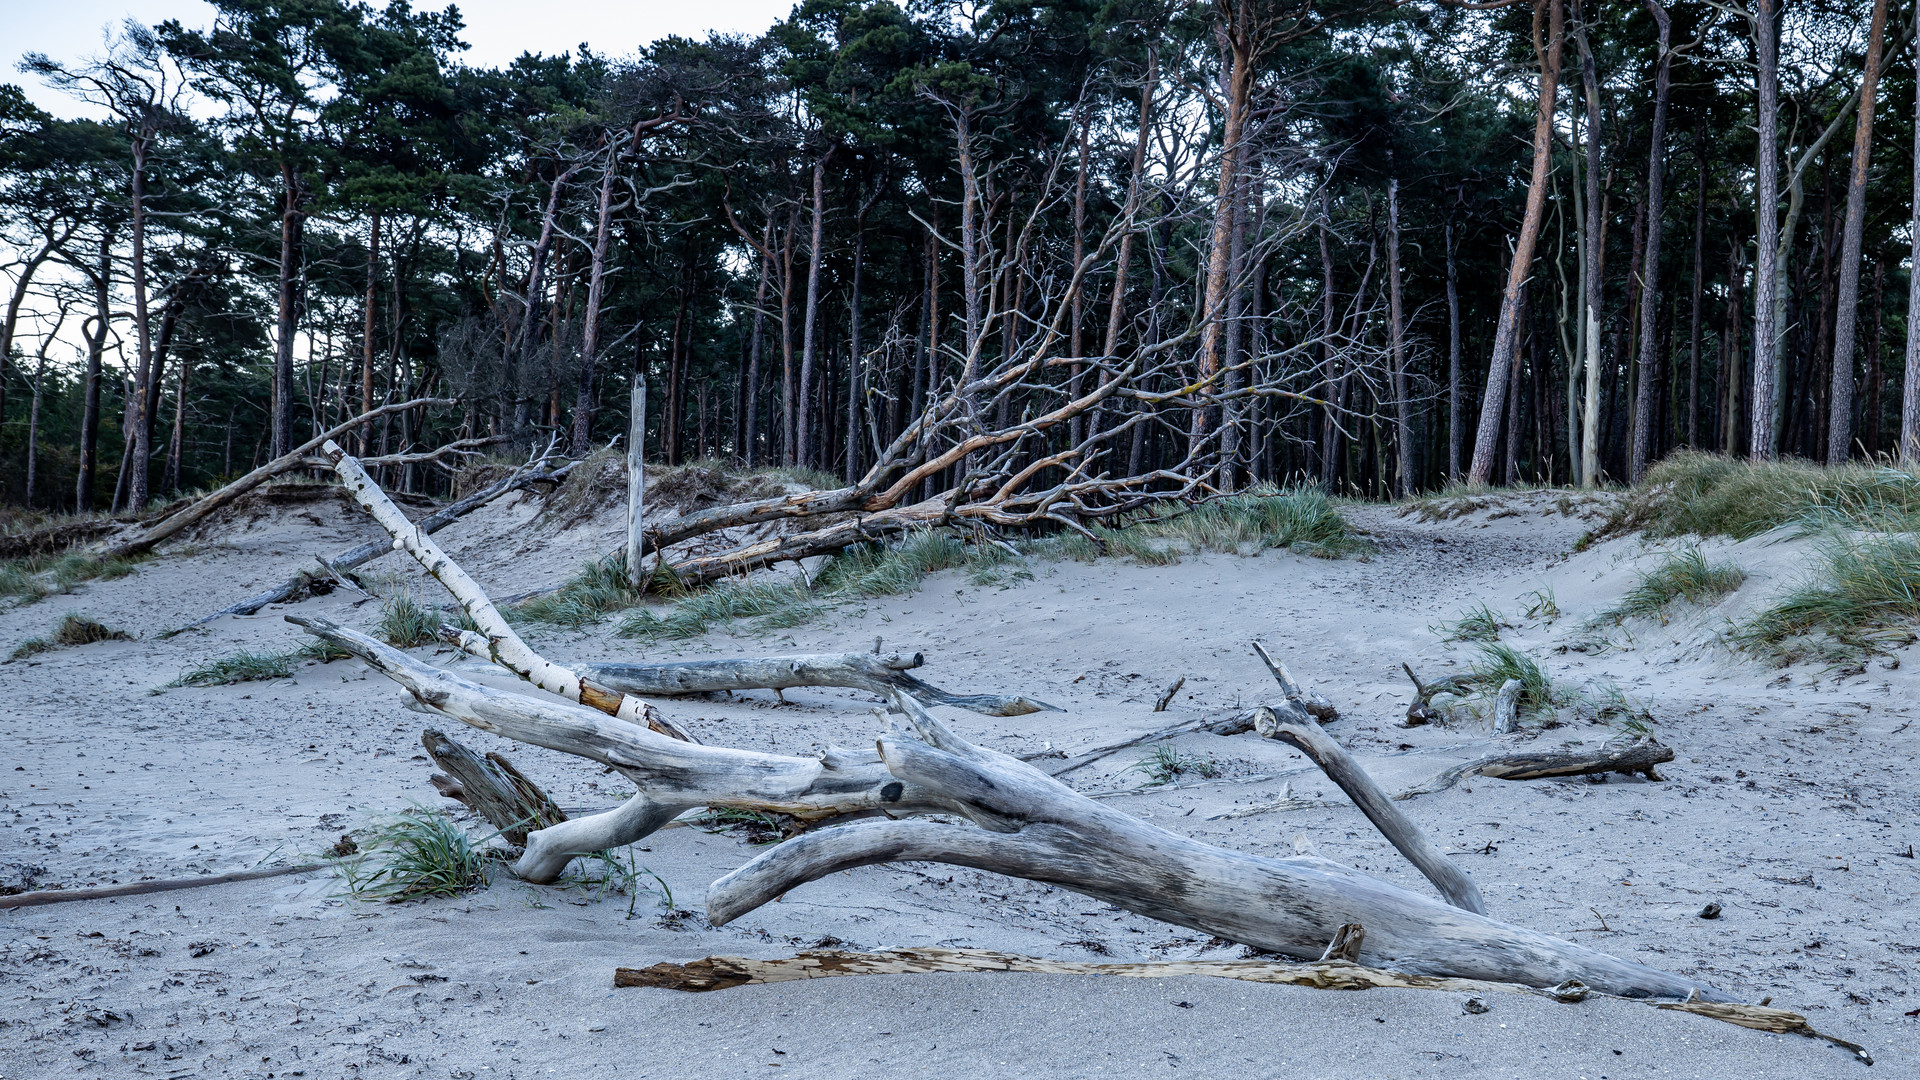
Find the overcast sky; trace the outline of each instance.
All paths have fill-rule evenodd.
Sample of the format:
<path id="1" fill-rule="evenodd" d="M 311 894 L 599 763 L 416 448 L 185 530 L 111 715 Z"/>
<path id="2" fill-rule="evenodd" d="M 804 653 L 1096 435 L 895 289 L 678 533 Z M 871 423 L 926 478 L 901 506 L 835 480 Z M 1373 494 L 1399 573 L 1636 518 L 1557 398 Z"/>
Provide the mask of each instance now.
<path id="1" fill-rule="evenodd" d="M 457 5 L 467 25 L 462 37 L 471 47 L 461 57 L 475 66 L 502 66 L 524 52 L 559 53 L 589 42 L 597 52 L 619 56 L 666 35 L 704 36 L 709 30 L 759 32 L 789 12 L 796 0 L 462 0 Z M 202 0 L 0 0 L 0 40 L 6 66 L 0 81 L 19 83 L 37 105 L 61 116 L 75 116 L 83 110 L 74 100 L 13 69 L 23 53 L 41 51 L 59 60 L 74 61 L 100 50 L 102 28 L 132 17 L 150 25 L 172 17 L 193 28 L 211 25 L 214 9 Z M 417 9 L 444 8 L 447 0 L 415 0 Z"/>

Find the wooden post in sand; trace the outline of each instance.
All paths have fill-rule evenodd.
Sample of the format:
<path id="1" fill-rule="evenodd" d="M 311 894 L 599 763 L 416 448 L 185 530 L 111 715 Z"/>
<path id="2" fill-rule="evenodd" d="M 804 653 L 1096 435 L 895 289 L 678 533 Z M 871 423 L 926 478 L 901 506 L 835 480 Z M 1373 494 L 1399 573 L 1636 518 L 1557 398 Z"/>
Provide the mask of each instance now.
<path id="1" fill-rule="evenodd" d="M 642 556 L 642 520 L 644 505 L 644 472 L 643 449 L 646 414 L 646 389 L 643 371 L 635 371 L 630 396 L 630 423 L 627 456 L 628 499 L 626 561 L 626 571 L 629 585 L 637 590 L 643 583 Z"/>

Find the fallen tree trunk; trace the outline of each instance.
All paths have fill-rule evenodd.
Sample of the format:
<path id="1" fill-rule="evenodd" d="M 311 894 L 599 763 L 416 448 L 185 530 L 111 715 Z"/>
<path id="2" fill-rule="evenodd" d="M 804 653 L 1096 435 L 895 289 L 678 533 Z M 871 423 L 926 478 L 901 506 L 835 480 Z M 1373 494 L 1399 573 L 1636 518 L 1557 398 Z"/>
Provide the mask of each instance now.
<path id="1" fill-rule="evenodd" d="M 803 687 L 847 687 L 884 695 L 891 689 L 903 690 L 925 705 L 946 705 L 994 716 L 1016 716 L 1061 709 L 1022 696 L 995 694 L 960 695 L 943 690 L 905 673 L 924 664 L 923 654 L 879 656 L 867 653 L 844 653 L 644 664 L 612 662 L 583 663 L 572 666 L 581 676 L 624 693 L 652 697 L 756 689 L 782 690 Z"/>
<path id="2" fill-rule="evenodd" d="M 878 741 L 887 770 L 926 799 L 973 820 L 978 828 L 927 821 L 859 821 L 789 839 L 711 885 L 707 902 L 709 921 L 721 926 L 811 880 L 852 867 L 896 860 L 945 862 L 1054 884 L 1141 914 L 1291 957 L 1317 958 L 1343 923 L 1366 926 L 1365 950 L 1373 963 L 1423 975 L 1492 980 L 1544 987 L 1574 979 L 1603 992 L 1630 997 L 1728 999 L 1708 985 L 1447 905 L 1319 858 L 1275 859 L 1229 851 L 1154 826 L 1080 795 L 1025 762 L 968 744 L 901 694 L 894 697 L 914 732 L 894 731 Z"/>
<path id="3" fill-rule="evenodd" d="M 127 557 L 146 552 L 279 474 L 303 466 L 308 454 L 339 436 L 373 419 L 386 415 L 424 406 L 456 404 L 453 399 L 422 398 L 383 406 L 362 414 L 308 441 L 286 454 L 255 469 L 227 485 L 161 520 L 139 536 L 109 547 L 100 553 L 104 558 Z"/>
<path id="4" fill-rule="evenodd" d="M 682 587 L 693 587 L 758 570 L 780 563 L 836 552 L 853 544 L 890 538 L 917 528 L 928 528 L 947 519 L 950 507 L 946 497 L 940 496 L 909 506 L 856 517 L 817 530 L 776 537 L 711 554 L 693 556 L 680 561 L 665 564 L 665 568 Z"/>
<path id="5" fill-rule="evenodd" d="M 524 642 L 501 615 L 486 594 L 417 524 L 410 522 L 352 457 L 330 439 L 322 448 L 349 492 L 393 538 L 393 546 L 409 554 L 450 592 L 476 627 L 486 643 L 483 655 L 541 689 L 617 717 L 689 742 L 692 737 L 641 700 L 599 685 L 545 659 Z M 471 652 L 476 646 L 463 642 Z"/>
<path id="6" fill-rule="evenodd" d="M 1515 781 L 1614 773 L 1625 775 L 1641 774 L 1654 781 L 1663 779 L 1655 772 L 1655 766 L 1674 760 L 1674 750 L 1650 738 L 1628 743 L 1611 743 L 1595 749 L 1564 749 L 1560 751 L 1494 755 L 1452 767 L 1431 780 L 1394 795 L 1394 800 L 1406 800 L 1416 796 L 1444 791 L 1466 778 L 1476 776 Z"/>
<path id="7" fill-rule="evenodd" d="M 660 962 L 645 968 L 616 967 L 612 984 L 617 988 L 645 987 L 704 993 L 734 987 L 845 976 L 996 972 L 1155 978 L 1198 976 L 1346 991 L 1382 988 L 1478 992 L 1532 993 L 1533 988 L 1506 983 L 1418 975 L 1332 960 L 1309 963 L 1290 963 L 1266 960 L 1187 960 L 1124 962 L 1063 961 L 987 950 L 922 947 L 866 953 L 837 950 L 810 950 L 782 959 L 711 956 L 685 963 Z M 1656 1008 L 1685 1012 L 1756 1030 L 1812 1037 L 1848 1050 L 1870 1066 L 1872 1058 L 1860 1045 L 1813 1030 L 1803 1015 L 1767 1006 L 1697 1002 L 1651 1002 Z M 1582 1001 L 1584 987 L 1549 988 L 1548 995 L 1562 1001 Z"/>
<path id="8" fill-rule="evenodd" d="M 569 463 L 549 473 L 519 471 L 418 521 L 417 527 L 430 535 L 506 494 L 535 484 L 560 482 L 577 463 Z M 274 588 L 168 632 L 170 636 L 228 615 L 243 616 L 253 614 L 272 604 L 288 602 L 309 588 L 318 577 L 313 571 L 303 571 Z M 363 543 L 326 561 L 327 569 L 343 574 L 395 549 L 390 540 Z"/>
<path id="9" fill-rule="evenodd" d="M 874 752 L 830 749 L 815 759 L 699 745 L 667 737 L 638 724 L 552 696 L 530 696 L 493 689 L 424 663 L 366 635 L 323 619 L 288 615 L 286 620 L 358 657 L 403 687 L 425 710 L 516 741 L 565 752 L 615 768 L 640 790 L 623 807 L 531 832 L 514 872 L 529 881 L 551 882 L 577 854 L 632 844 L 694 806 L 720 806 L 787 814 L 809 822 L 881 809 L 895 813 L 923 811 L 934 805 L 888 771 Z"/>

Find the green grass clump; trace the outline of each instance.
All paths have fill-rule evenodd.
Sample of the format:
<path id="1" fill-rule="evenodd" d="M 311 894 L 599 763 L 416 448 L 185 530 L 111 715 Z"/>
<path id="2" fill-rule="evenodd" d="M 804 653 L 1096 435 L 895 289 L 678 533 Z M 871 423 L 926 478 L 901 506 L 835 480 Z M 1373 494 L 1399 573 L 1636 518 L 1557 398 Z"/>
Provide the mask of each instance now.
<path id="1" fill-rule="evenodd" d="M 130 574 L 152 556 L 118 557 L 103 557 L 81 552 L 69 552 L 65 554 L 0 561 L 0 596 L 15 597 L 22 603 L 31 603 L 49 596 L 71 592 L 74 586 L 89 580 L 113 580 Z"/>
<path id="2" fill-rule="evenodd" d="M 1735 629 L 1731 640 L 1746 650 L 1785 664 L 1808 658 L 1841 659 L 1882 650 L 1889 644 L 1913 640 L 1912 626 L 1920 617 L 1920 539 L 1907 535 L 1865 537 L 1835 534 L 1821 541 L 1822 564 L 1813 579 L 1791 591 Z"/>
<path id="3" fill-rule="evenodd" d="M 1497 643 L 1484 643 L 1480 646 L 1482 657 L 1469 671 L 1468 677 L 1483 688 L 1488 697 L 1495 695 L 1508 679 L 1517 679 L 1522 685 L 1517 701 L 1518 712 L 1525 714 L 1551 710 L 1559 705 L 1571 702 L 1572 696 L 1556 687 L 1538 663 L 1530 657 L 1509 646 Z"/>
<path id="4" fill-rule="evenodd" d="M 1594 533 L 1594 539 L 1641 530 L 1654 537 L 1722 535 L 1742 540 L 1785 525 L 1800 524 L 1812 527 L 1835 524 L 1875 528 L 1910 528 L 1920 517 L 1920 477 L 1901 469 L 1863 464 L 1832 468 L 1796 459 L 1754 462 L 1689 451 L 1677 453 L 1658 463 Z"/>
<path id="5" fill-rule="evenodd" d="M 323 662 L 346 658 L 352 655 L 324 641 L 313 639 L 294 649 L 282 652 L 266 652 L 243 649 L 233 654 L 207 661 L 182 673 L 170 686 L 175 687 L 207 687 L 293 677 L 295 664 L 311 660 Z"/>
<path id="6" fill-rule="evenodd" d="M 1275 548 L 1287 548 L 1318 557 L 1333 558 L 1369 551 L 1369 545 L 1352 528 L 1326 495 L 1316 489 L 1285 489 L 1264 485 L 1241 494 L 1158 515 L 1117 531 L 1136 540 L 1162 540 L 1185 546 L 1188 550 L 1243 554 Z M 1126 553 L 1139 557 L 1137 546 L 1121 541 Z M 1145 561 L 1166 562 L 1165 549 Z M 1114 529 L 1096 533 L 1112 543 Z"/>
<path id="7" fill-rule="evenodd" d="M 556 592 L 527 601 L 510 609 L 510 615 L 517 621 L 575 628 L 595 624 L 608 615 L 637 605 L 643 597 L 643 590 L 634 588 L 627 580 L 625 556 L 623 552 L 588 562 Z"/>
<path id="8" fill-rule="evenodd" d="M 360 845 L 360 853 L 338 863 L 350 894 L 358 899 L 394 903 L 434 896 L 453 896 L 487 884 L 487 863 L 466 832 L 443 811 L 416 806 L 375 827 Z"/>
<path id="9" fill-rule="evenodd" d="M 647 610 L 636 611 L 621 621 L 615 632 L 620 636 L 644 641 L 681 640 L 700 636 L 717 626 L 745 618 L 766 618 L 768 628 L 797 626 L 825 609 L 800 582 L 747 582 L 723 581 L 678 601 L 663 617 Z"/>
<path id="10" fill-rule="evenodd" d="M 1668 556 L 1658 567 L 1640 574 L 1638 581 L 1617 604 L 1601 613 L 1598 618 L 1618 624 L 1629 618 L 1659 616 L 1664 624 L 1668 606 L 1678 599 L 1697 604 L 1713 601 L 1738 589 L 1745 581 L 1746 571 L 1731 562 L 1709 563 L 1698 548 L 1689 548 Z"/>
<path id="11" fill-rule="evenodd" d="M 1206 778 L 1213 778 L 1219 774 L 1219 767 L 1213 759 L 1196 755 L 1183 755 L 1170 744 L 1163 743 L 1158 745 L 1148 754 L 1135 762 L 1124 771 L 1139 771 L 1147 776 L 1149 784 L 1169 784 L 1182 775 L 1194 775 Z"/>
<path id="12" fill-rule="evenodd" d="M 58 648 L 80 646 L 108 640 L 132 640 L 133 636 L 123 631 L 109 627 L 86 615 L 74 613 L 65 615 L 48 638 L 28 638 L 14 650 L 8 659 L 17 660 Z"/>
<path id="13" fill-rule="evenodd" d="M 398 648 L 409 648 L 437 641 L 437 631 L 442 621 L 439 614 L 418 604 L 408 591 L 403 590 L 390 595 L 383 600 L 381 617 L 378 627 L 380 633 L 389 643 Z"/>
<path id="14" fill-rule="evenodd" d="M 1501 630 L 1509 625 L 1502 614 L 1482 602 L 1464 611 L 1458 619 L 1451 623 L 1443 623 L 1436 627 L 1445 641 L 1484 642 L 1497 641 Z"/>

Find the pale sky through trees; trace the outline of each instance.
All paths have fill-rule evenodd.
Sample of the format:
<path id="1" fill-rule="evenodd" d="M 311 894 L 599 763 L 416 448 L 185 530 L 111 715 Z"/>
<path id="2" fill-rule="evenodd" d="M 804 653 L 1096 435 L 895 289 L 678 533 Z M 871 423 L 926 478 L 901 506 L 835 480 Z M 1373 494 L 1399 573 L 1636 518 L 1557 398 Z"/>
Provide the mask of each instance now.
<path id="1" fill-rule="evenodd" d="M 666 35 L 702 37 L 710 30 L 758 34 L 790 11 L 795 0 L 550 0 L 541 4 L 517 0 L 465 0 L 455 3 L 467 24 L 461 38 L 471 46 L 460 58 L 473 66 L 502 66 L 525 51 L 551 54 L 571 50 L 585 40 L 598 52 L 619 56 Z M 20 84 L 32 101 L 58 116 L 81 116 L 87 107 L 59 91 L 13 70 L 22 53 L 37 51 L 68 63 L 102 50 L 102 29 L 130 16 L 150 24 L 173 17 L 189 27 L 210 26 L 215 9 L 202 0 L 0 0 L 0 25 L 6 26 L 6 70 L 0 73 L 0 81 Z M 420 0 L 416 10 L 444 9 L 447 0 Z"/>

